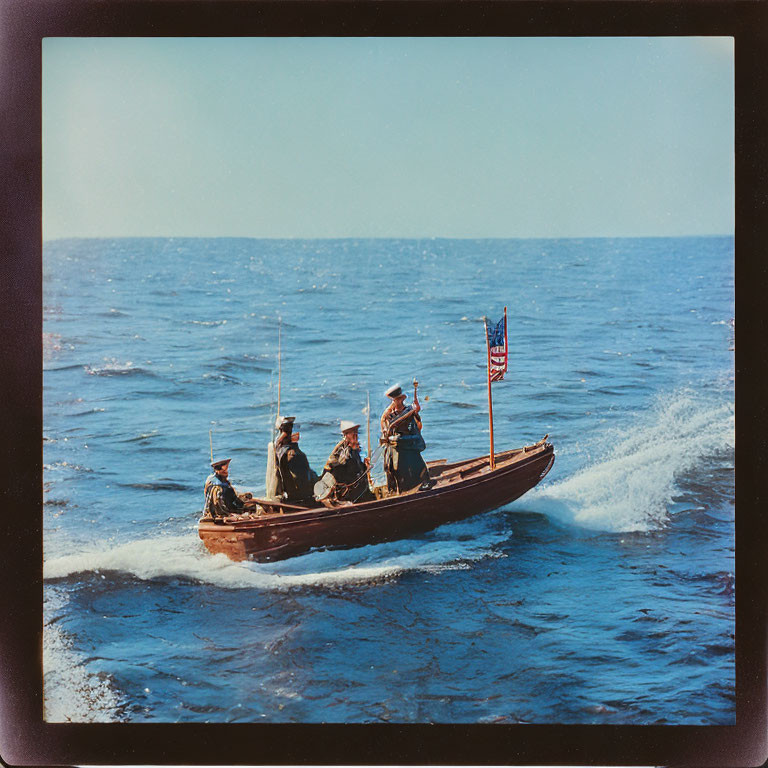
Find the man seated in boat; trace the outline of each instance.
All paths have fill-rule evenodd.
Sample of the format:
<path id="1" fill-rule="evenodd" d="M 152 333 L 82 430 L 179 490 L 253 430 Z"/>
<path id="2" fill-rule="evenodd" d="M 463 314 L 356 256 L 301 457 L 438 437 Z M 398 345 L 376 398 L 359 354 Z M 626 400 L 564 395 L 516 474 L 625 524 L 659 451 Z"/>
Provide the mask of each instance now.
<path id="1" fill-rule="evenodd" d="M 330 473 L 336 481 L 333 490 L 334 498 L 339 501 L 347 501 L 355 503 L 374 500 L 375 496 L 369 489 L 367 472 L 370 465 L 369 458 L 362 459 L 360 455 L 359 429 L 360 425 L 352 421 L 343 421 L 339 424 L 343 438 L 333 449 L 324 467 L 324 472 Z"/>
<path id="2" fill-rule="evenodd" d="M 228 479 L 228 470 L 231 459 L 227 458 L 211 462 L 211 466 L 214 471 L 206 480 L 204 488 L 205 500 L 203 514 L 203 519 L 211 519 L 217 523 L 221 523 L 229 515 L 242 513 L 244 508 L 244 502 L 238 495 Z"/>
<path id="3" fill-rule="evenodd" d="M 420 406 L 415 393 L 413 404 L 409 406 L 405 405 L 406 396 L 400 385 L 396 385 L 387 390 L 386 395 L 392 401 L 381 416 L 382 442 L 385 446 L 384 455 L 384 465 L 390 492 L 402 493 L 419 486 L 429 479 L 427 467 L 420 454 L 426 447 L 421 434 L 422 422 L 419 416 Z"/>
<path id="4" fill-rule="evenodd" d="M 292 432 L 295 426 L 295 417 L 283 417 L 279 427 L 279 432 L 275 440 L 276 466 L 279 473 L 282 490 L 282 499 L 288 503 L 303 506 L 316 506 L 313 492 L 318 476 L 310 467 L 306 456 L 299 446 L 300 432 Z"/>

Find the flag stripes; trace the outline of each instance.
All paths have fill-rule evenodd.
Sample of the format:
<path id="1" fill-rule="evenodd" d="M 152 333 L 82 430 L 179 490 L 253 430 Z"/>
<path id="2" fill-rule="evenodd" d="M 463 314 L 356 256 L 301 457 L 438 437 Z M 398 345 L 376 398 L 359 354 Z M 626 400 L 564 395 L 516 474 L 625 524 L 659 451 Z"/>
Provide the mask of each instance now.
<path id="1" fill-rule="evenodd" d="M 489 326 L 486 319 L 486 328 L 489 351 L 489 377 L 492 382 L 502 380 L 508 369 L 508 353 L 506 321 L 506 312 L 504 316 L 496 325 Z"/>

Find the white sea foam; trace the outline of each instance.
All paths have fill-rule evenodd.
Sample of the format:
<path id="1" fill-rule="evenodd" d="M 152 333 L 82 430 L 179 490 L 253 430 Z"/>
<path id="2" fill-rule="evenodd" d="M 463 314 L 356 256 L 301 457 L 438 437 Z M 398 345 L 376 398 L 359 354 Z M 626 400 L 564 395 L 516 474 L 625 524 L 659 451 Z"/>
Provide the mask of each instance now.
<path id="1" fill-rule="evenodd" d="M 436 571 L 466 567 L 467 562 L 495 555 L 494 544 L 507 536 L 502 532 L 474 531 L 471 537 L 464 537 L 466 523 L 458 523 L 442 528 L 423 541 L 405 540 L 362 547 L 349 550 L 329 550 L 312 552 L 302 556 L 272 563 L 234 562 L 222 554 L 210 556 L 192 531 L 186 536 L 148 538 L 127 543 L 110 549 L 92 550 L 47 560 L 44 565 L 45 580 L 63 579 L 78 574 L 93 574 L 107 581 L 114 572 L 145 580 L 177 578 L 197 581 L 227 588 L 250 588 L 276 590 L 300 586 L 332 586 L 344 584 L 366 583 L 386 579 L 407 571 Z"/>
<path id="2" fill-rule="evenodd" d="M 676 480 L 694 468 L 706 457 L 733 450 L 735 442 L 733 403 L 713 402 L 686 390 L 658 400 L 648 413 L 639 418 L 629 430 L 611 432 L 603 435 L 601 456 L 568 478 L 533 490 L 521 501 L 527 509 L 588 528 L 618 532 L 645 531 L 663 527 L 668 517 L 668 505 L 678 492 Z"/>
<path id="3" fill-rule="evenodd" d="M 82 659 L 73 648 L 73 640 L 55 624 L 46 623 L 43 634 L 44 719 L 48 722 L 111 722 L 119 719 L 120 695 L 107 675 L 98 675 L 87 670 Z M 47 588 L 44 610 L 45 616 L 60 615 L 65 607 L 66 599 L 62 594 Z"/>
<path id="4" fill-rule="evenodd" d="M 85 365 L 86 372 L 92 375 L 100 375 L 114 373 L 125 373 L 133 370 L 133 361 L 119 361 L 115 358 L 105 359 L 103 365 L 97 366 Z"/>

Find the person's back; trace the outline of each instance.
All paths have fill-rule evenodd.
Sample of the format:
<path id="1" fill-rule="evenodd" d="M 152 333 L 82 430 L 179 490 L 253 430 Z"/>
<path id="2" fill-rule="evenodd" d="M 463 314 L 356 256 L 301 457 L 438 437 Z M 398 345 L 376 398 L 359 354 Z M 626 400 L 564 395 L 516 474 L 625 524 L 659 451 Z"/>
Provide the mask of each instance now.
<path id="1" fill-rule="evenodd" d="M 314 485 L 317 480 L 317 475 L 310 467 L 306 456 L 299 446 L 300 432 L 291 432 L 295 426 L 295 417 L 285 417 L 280 426 L 280 432 L 275 440 L 276 463 L 280 478 L 283 491 L 282 498 L 289 503 L 300 505 L 313 506 L 315 502 L 313 493 Z"/>

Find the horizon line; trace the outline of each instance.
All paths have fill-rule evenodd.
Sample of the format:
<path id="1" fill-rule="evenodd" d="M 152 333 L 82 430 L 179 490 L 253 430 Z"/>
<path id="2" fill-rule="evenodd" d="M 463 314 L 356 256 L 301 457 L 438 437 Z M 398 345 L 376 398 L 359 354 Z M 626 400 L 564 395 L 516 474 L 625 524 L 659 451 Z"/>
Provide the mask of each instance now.
<path id="1" fill-rule="evenodd" d="M 678 239 L 735 237 L 735 232 L 726 232 L 722 233 L 707 233 L 663 235 L 646 234 L 638 235 L 569 235 L 565 236 L 549 235 L 521 236 L 445 236 L 441 235 L 407 236 L 389 235 L 385 236 L 355 236 L 351 235 L 333 236 L 274 236 L 246 235 L 67 235 L 41 239 L 43 244 L 69 240 L 127 240 L 131 239 L 158 240 L 258 240 L 285 241 L 304 241 L 403 240 L 423 241 L 428 240 L 465 240 L 469 241 L 514 240 L 583 240 L 628 239 Z"/>

